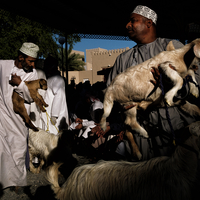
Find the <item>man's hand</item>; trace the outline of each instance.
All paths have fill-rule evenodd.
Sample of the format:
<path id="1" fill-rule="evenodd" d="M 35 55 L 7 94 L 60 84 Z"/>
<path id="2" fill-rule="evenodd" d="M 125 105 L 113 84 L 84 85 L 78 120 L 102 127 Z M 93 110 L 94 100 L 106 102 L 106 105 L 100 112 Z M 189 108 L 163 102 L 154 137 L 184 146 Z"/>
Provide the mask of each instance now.
<path id="1" fill-rule="evenodd" d="M 75 123 L 79 123 L 78 124 L 75 128 L 77 130 L 79 130 L 83 128 L 82 121 L 83 123 L 83 120 L 79 118 L 76 118 Z"/>
<path id="2" fill-rule="evenodd" d="M 102 130 L 99 124 L 95 124 L 97 125 L 95 127 L 91 129 L 91 132 L 96 134 L 97 136 L 102 138 L 110 129 L 110 125 L 109 127 L 108 125 L 105 131 Z"/>
<path id="3" fill-rule="evenodd" d="M 9 82 L 9 84 L 13 86 L 14 88 L 14 86 L 18 86 L 21 82 L 22 81 L 19 75 L 18 77 L 16 74 L 12 74 L 11 79 Z"/>
<path id="4" fill-rule="evenodd" d="M 52 115 L 51 120 L 52 125 L 55 125 L 57 120 L 57 117 L 53 117 Z"/>
<path id="5" fill-rule="evenodd" d="M 159 68 L 152 67 L 151 72 L 152 73 L 155 80 L 150 80 L 150 82 L 154 84 L 155 87 L 160 87 L 160 74 L 163 72 L 160 70 L 160 66 L 157 67 Z M 170 64 L 169 63 L 169 67 L 174 70 L 176 71 L 176 68 Z"/>
<path id="6" fill-rule="evenodd" d="M 79 118 L 76 118 L 75 121 L 75 123 L 81 123 L 82 125 L 83 120 Z"/>
<path id="7" fill-rule="evenodd" d="M 160 73 L 159 68 L 152 67 L 151 72 L 153 74 L 154 80 L 150 80 L 151 84 L 152 82 L 155 87 L 161 86 L 160 85 Z"/>
<path id="8" fill-rule="evenodd" d="M 123 140 L 123 136 L 125 132 L 126 131 L 121 131 L 117 136 L 116 134 L 117 140 L 116 142 L 119 142 Z"/>

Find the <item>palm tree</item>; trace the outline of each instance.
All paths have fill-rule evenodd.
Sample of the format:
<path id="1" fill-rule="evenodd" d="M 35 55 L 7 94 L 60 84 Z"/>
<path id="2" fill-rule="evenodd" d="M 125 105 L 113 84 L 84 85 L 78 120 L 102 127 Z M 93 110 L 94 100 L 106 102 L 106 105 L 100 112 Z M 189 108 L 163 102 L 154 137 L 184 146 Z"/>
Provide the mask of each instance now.
<path id="1" fill-rule="evenodd" d="M 68 59 L 67 61 L 68 71 L 81 71 L 85 70 L 84 67 L 86 65 L 84 61 L 83 62 L 84 56 L 79 54 L 74 53 L 70 53 L 72 52 L 72 47 L 69 47 L 68 52 Z M 59 62 L 60 70 L 62 70 L 62 50 L 60 47 L 59 49 L 58 58 Z M 63 71 L 66 71 L 66 55 L 65 48 L 63 48 L 63 67 Z"/>

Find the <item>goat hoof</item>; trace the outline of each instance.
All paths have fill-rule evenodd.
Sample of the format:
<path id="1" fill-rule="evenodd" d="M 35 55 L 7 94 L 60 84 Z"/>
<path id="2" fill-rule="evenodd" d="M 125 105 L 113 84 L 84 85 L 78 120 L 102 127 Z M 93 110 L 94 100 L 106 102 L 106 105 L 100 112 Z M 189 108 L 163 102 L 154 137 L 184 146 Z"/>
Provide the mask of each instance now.
<path id="1" fill-rule="evenodd" d="M 142 158 L 142 154 L 139 152 L 136 153 L 138 160 L 141 160 Z"/>
<path id="2" fill-rule="evenodd" d="M 150 137 L 146 134 L 141 134 L 139 135 L 145 138 L 149 138 Z"/>
<path id="3" fill-rule="evenodd" d="M 196 98 L 198 98 L 199 95 L 194 93 L 191 94 Z"/>
<path id="4" fill-rule="evenodd" d="M 167 100 L 166 101 L 167 106 L 171 106 L 171 102 Z"/>
<path id="5" fill-rule="evenodd" d="M 38 132 L 40 130 L 36 128 L 32 128 L 33 131 Z"/>

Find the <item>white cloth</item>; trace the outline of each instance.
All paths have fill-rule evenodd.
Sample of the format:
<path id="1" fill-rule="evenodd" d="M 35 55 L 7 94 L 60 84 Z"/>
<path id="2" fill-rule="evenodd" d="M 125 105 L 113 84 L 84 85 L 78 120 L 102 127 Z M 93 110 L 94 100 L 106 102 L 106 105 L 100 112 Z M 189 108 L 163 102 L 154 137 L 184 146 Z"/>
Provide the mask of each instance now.
<path id="1" fill-rule="evenodd" d="M 83 124 L 83 128 L 80 131 L 78 137 L 83 136 L 81 137 L 88 138 L 88 134 L 91 130 L 93 128 L 96 126 L 94 120 L 95 122 L 95 111 L 98 109 L 103 109 L 103 103 L 98 99 L 93 98 L 91 97 L 90 99 L 92 103 L 89 110 L 90 115 L 93 120 L 83 119 L 82 126 Z M 78 124 L 74 122 L 70 126 L 71 129 L 75 129 L 75 128 Z"/>
<path id="2" fill-rule="evenodd" d="M 103 103 L 98 99 L 90 98 L 90 99 L 92 103 L 90 107 L 89 114 L 90 112 L 91 120 L 92 118 L 95 122 L 97 117 L 96 115 L 95 117 L 95 111 L 99 109 L 103 109 Z"/>
<path id="3" fill-rule="evenodd" d="M 27 185 L 26 174 L 27 174 L 25 164 L 25 157 L 27 149 L 27 143 L 28 129 L 25 125 L 21 117 L 13 111 L 12 95 L 13 91 L 13 87 L 9 83 L 9 78 L 12 71 L 14 67 L 14 60 L 0 60 L 0 114 L 0 157 L 0 182 L 4 188 L 11 186 L 23 186 Z M 24 81 L 27 80 L 33 80 L 37 79 L 37 74 L 35 70 L 30 73 L 26 73 L 21 69 L 15 68 L 15 73 L 21 76 L 22 81 L 18 87 L 15 87 L 15 89 L 26 101 L 30 103 L 32 100 L 29 95 L 28 89 Z M 27 111 L 29 114 L 30 104 L 26 103 L 25 106 L 28 110 Z"/>
<path id="4" fill-rule="evenodd" d="M 148 7 L 142 5 L 138 5 L 133 11 L 132 13 L 135 13 L 145 17 L 152 20 L 156 25 L 157 18 L 157 14 L 154 12 L 156 11 L 154 11 Z"/>
<path id="5" fill-rule="evenodd" d="M 91 130 L 93 128 L 96 126 L 94 122 L 95 121 L 89 121 L 85 119 L 82 123 L 83 127 L 84 128 L 80 129 L 78 137 L 82 137 L 81 136 L 85 138 L 88 138 L 88 134 Z M 79 124 L 74 122 L 70 125 L 70 129 L 72 130 L 76 129 L 74 128 Z"/>
<path id="6" fill-rule="evenodd" d="M 43 129 L 47 131 L 56 135 L 59 133 L 57 132 L 61 130 L 64 128 L 68 128 L 69 123 L 68 110 L 66 99 L 65 90 L 65 82 L 63 78 L 59 75 L 55 75 L 47 79 L 47 84 L 48 88 L 44 99 L 47 104 L 49 105 L 46 109 L 47 113 L 42 113 L 43 125 Z M 51 124 L 50 117 L 57 117 L 57 120 L 55 125 Z"/>
<path id="7" fill-rule="evenodd" d="M 37 127 L 42 128 L 43 125 L 41 124 L 43 124 L 42 119 L 42 112 L 39 107 L 34 101 L 32 104 L 31 102 L 30 116 L 32 123 Z M 37 73 L 38 79 L 45 79 L 46 81 L 46 76 L 44 72 L 42 70 L 38 69 L 36 69 Z M 46 90 L 38 89 L 38 93 L 43 97 L 43 100 L 46 93 Z"/>

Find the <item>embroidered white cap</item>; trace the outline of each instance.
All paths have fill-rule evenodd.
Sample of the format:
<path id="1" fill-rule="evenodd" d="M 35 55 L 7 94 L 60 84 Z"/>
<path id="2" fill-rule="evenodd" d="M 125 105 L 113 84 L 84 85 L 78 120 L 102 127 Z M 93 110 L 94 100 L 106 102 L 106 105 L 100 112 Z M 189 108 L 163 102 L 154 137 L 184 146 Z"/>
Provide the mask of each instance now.
<path id="1" fill-rule="evenodd" d="M 142 5 L 138 5 L 133 11 L 132 13 L 135 13 L 145 17 L 152 20 L 156 25 L 157 18 L 157 16 L 156 12 L 151 9 L 147 7 Z"/>
<path id="2" fill-rule="evenodd" d="M 20 51 L 28 56 L 35 58 L 37 58 L 37 54 L 39 50 L 39 47 L 33 43 L 23 43 L 22 47 L 19 49 Z"/>

